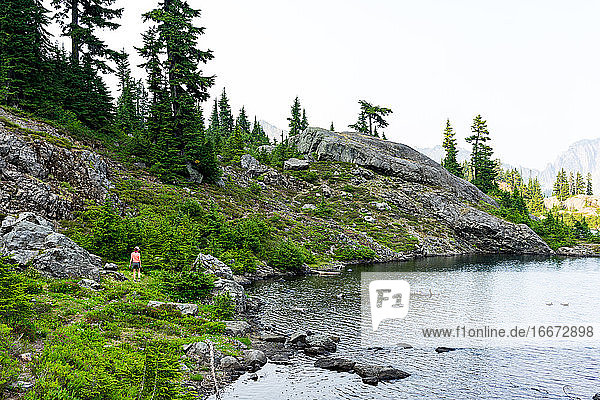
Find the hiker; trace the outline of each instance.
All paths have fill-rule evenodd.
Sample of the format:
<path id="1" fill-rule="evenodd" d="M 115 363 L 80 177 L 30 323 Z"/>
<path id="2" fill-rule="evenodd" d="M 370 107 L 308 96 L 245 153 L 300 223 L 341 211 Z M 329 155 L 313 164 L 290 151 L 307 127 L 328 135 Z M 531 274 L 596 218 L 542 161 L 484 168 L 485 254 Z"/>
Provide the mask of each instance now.
<path id="1" fill-rule="evenodd" d="M 137 281 L 141 281 L 141 263 L 140 248 L 136 246 L 131 254 L 130 261 L 130 266 L 133 270 L 133 279 L 135 283 L 136 281 L 136 269 L 138 278 Z"/>

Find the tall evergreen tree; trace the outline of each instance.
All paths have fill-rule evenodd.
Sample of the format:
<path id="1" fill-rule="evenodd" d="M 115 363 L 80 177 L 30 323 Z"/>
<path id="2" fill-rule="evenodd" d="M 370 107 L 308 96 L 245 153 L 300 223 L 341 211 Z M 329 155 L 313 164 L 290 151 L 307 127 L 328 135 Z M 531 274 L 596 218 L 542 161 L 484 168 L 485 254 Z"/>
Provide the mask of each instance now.
<path id="1" fill-rule="evenodd" d="M 221 151 L 223 145 L 222 140 L 220 124 L 219 108 L 217 99 L 215 99 L 211 115 L 207 134 L 208 138 L 212 141 L 217 152 L 217 153 Z"/>
<path id="2" fill-rule="evenodd" d="M 460 165 L 457 160 L 457 156 L 458 152 L 456 148 L 456 143 L 455 134 L 451 125 L 449 119 L 447 119 L 446 127 L 444 131 L 443 142 L 443 147 L 445 150 L 445 156 L 442 160 L 442 166 L 448 170 L 451 173 L 459 177 L 463 177 L 462 169 Z"/>
<path id="3" fill-rule="evenodd" d="M 334 132 L 335 131 L 334 124 L 335 123 L 331 122 L 330 129 L 330 131 Z"/>
<path id="4" fill-rule="evenodd" d="M 557 177 L 553 187 L 553 196 L 556 196 L 559 200 L 564 201 L 570 196 L 571 192 L 569 181 L 566 171 L 562 169 L 557 173 Z"/>
<path id="5" fill-rule="evenodd" d="M 576 195 L 584 195 L 586 191 L 586 185 L 584 181 L 583 177 L 579 171 L 576 173 L 575 184 L 575 189 Z"/>
<path id="6" fill-rule="evenodd" d="M 140 129 L 142 125 L 138 108 L 140 100 L 135 97 L 138 93 L 137 82 L 132 79 L 128 56 L 124 50 L 119 55 L 117 62 L 117 68 L 118 86 L 121 93 L 117 100 L 115 120 L 115 127 L 124 133 L 131 134 Z"/>
<path id="7" fill-rule="evenodd" d="M 304 110 L 303 108 L 302 114 L 302 118 L 300 127 L 302 132 L 308 128 L 309 126 L 305 108 Z"/>
<path id="8" fill-rule="evenodd" d="M 382 129 L 386 128 L 389 124 L 385 118 L 394 112 L 391 109 L 384 107 L 372 105 L 372 104 L 364 100 L 358 100 L 361 108 L 361 112 L 359 115 L 359 124 L 361 119 L 365 117 L 368 122 L 368 133 L 372 136 L 374 136 L 374 128 L 378 127 Z"/>
<path id="9" fill-rule="evenodd" d="M 471 129 L 472 135 L 466 138 L 466 141 L 472 145 L 471 165 L 473 176 L 472 183 L 485 193 L 488 193 L 496 188 L 496 163 L 492 160 L 493 151 L 491 147 L 485 143 L 491 140 L 486 121 L 478 114 L 474 119 Z"/>
<path id="10" fill-rule="evenodd" d="M 270 144 L 270 141 L 264 130 L 260 124 L 255 116 L 251 137 L 251 145 L 255 146 L 268 145 Z"/>
<path id="11" fill-rule="evenodd" d="M 120 25 L 113 20 L 121 17 L 123 9 L 112 7 L 117 0 L 52 0 L 52 4 L 57 11 L 58 20 L 64 36 L 70 37 L 71 43 L 71 59 L 73 65 L 79 65 L 80 61 L 85 60 L 93 66 L 96 71 L 107 72 L 111 70 L 105 61 L 109 58 L 113 58 L 118 54 L 108 48 L 105 42 L 98 36 L 97 31 L 102 30 L 116 30 Z"/>
<path id="12" fill-rule="evenodd" d="M 592 177 L 591 173 L 589 173 L 587 174 L 586 191 L 586 195 L 593 195 L 593 190 Z"/>
<path id="13" fill-rule="evenodd" d="M 249 142 L 250 138 L 251 130 L 251 125 L 247 116 L 245 109 L 245 107 L 242 107 L 238 116 L 236 120 L 236 126 L 240 126 L 245 142 Z"/>
<path id="14" fill-rule="evenodd" d="M 355 124 L 349 125 L 349 128 L 353 129 L 358 133 L 367 134 L 371 133 L 369 131 L 369 127 L 367 123 L 367 117 L 365 113 L 361 111 L 359 114 L 357 122 Z"/>
<path id="15" fill-rule="evenodd" d="M 154 23 L 144 34 L 144 47 L 138 50 L 146 61 L 143 65 L 148 71 L 149 89 L 153 96 L 153 108 L 151 114 L 152 126 L 156 129 L 154 133 L 157 152 L 155 169 L 165 180 L 172 181 L 177 180 L 177 175 L 188 175 L 193 178 L 198 170 L 209 181 L 214 181 L 218 176 L 210 176 L 212 169 L 205 168 L 201 154 L 207 151 L 203 147 L 209 143 L 201 127 L 201 112 L 199 104 L 209 98 L 208 90 L 214 83 L 214 76 L 206 76 L 199 68 L 199 64 L 204 64 L 213 58 L 212 50 L 203 50 L 198 47 L 198 39 L 203 34 L 205 29 L 194 25 L 194 21 L 200 17 L 200 10 L 191 8 L 187 2 L 182 0 L 164 0 L 159 3 L 158 7 L 144 14 L 144 21 Z"/>
<path id="16" fill-rule="evenodd" d="M 569 195 L 572 196 L 576 194 L 576 191 L 574 177 L 572 170 L 569 174 L 568 181 L 569 191 Z"/>
<path id="17" fill-rule="evenodd" d="M 288 118 L 290 131 L 289 132 L 289 136 L 295 136 L 303 131 L 302 126 L 303 128 L 302 110 L 299 98 L 296 97 L 291 108 L 291 116 Z"/>
<path id="18" fill-rule="evenodd" d="M 48 35 L 46 31 L 47 20 L 46 11 L 40 0 L 0 0 L 0 103 L 15 106 L 20 106 L 30 109 L 40 107 L 47 95 L 48 90 L 45 63 L 48 46 Z"/>
<path id="19" fill-rule="evenodd" d="M 225 87 L 219 100 L 219 123 L 221 131 L 221 136 L 223 141 L 226 141 L 229 136 L 234 132 L 235 128 L 235 123 L 233 115 L 226 92 Z"/>

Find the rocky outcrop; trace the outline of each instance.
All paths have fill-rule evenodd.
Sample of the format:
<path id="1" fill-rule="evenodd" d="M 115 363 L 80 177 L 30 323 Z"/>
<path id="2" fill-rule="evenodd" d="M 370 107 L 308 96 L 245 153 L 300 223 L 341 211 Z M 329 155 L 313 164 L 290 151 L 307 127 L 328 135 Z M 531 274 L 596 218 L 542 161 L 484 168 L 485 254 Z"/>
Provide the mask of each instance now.
<path id="1" fill-rule="evenodd" d="M 189 303 L 159 302 L 161 301 L 150 301 L 146 306 L 153 308 L 170 307 L 175 309 L 179 311 L 183 315 L 194 316 L 198 314 L 199 308 L 197 304 Z"/>
<path id="2" fill-rule="evenodd" d="M 571 247 L 561 247 L 555 251 L 557 255 L 571 257 L 600 257 L 600 245 L 596 244 L 581 244 Z"/>
<path id="3" fill-rule="evenodd" d="M 380 199 L 373 203 L 376 210 L 420 223 L 407 226 L 411 234 L 418 239 L 414 255 L 445 255 L 475 253 L 538 254 L 549 254 L 553 252 L 542 239 L 527 226 L 510 223 L 487 212 L 497 206 L 495 201 L 470 183 L 451 174 L 437 163 L 408 146 L 354 133 L 337 133 L 315 128 L 310 128 L 290 139 L 303 154 L 310 154 L 318 160 L 351 163 L 358 165 L 351 171 L 355 177 L 352 183 L 369 189 L 370 195 Z M 399 259 L 399 255 L 390 253 L 373 246 L 378 255 L 377 260 Z M 363 215 L 363 220 L 376 226 L 378 219 L 365 210 L 367 215 Z"/>
<path id="4" fill-rule="evenodd" d="M 28 212 L 13 216 L 9 216 L 3 219 L 0 230 L 0 254 L 8 257 L 22 267 L 31 266 L 41 272 L 44 276 L 56 278 L 63 278 L 80 277 L 96 279 L 102 276 L 102 262 L 101 258 L 88 252 L 63 234 L 55 232 L 52 224 L 43 217 Z"/>
<path id="5" fill-rule="evenodd" d="M 109 167 L 103 157 L 83 146 L 77 146 L 62 132 L 48 125 L 20 118 L 0 108 L 0 213 L 13 214 L 29 210 L 50 219 L 70 219 L 73 211 L 83 209 L 85 202 L 90 200 L 97 203 L 105 201 L 112 186 Z"/>
<path id="6" fill-rule="evenodd" d="M 472 184 L 453 175 L 434 161 L 408 146 L 373 137 L 350 132 L 337 133 L 317 128 L 309 128 L 301 134 L 294 136 L 289 139 L 295 145 L 302 154 L 315 154 L 318 161 L 335 161 L 351 163 L 367 168 L 384 175 L 399 177 L 405 181 L 443 188 L 453 193 L 462 199 L 476 203 L 483 201 L 492 204 L 496 204 L 494 200 L 484 194 Z"/>

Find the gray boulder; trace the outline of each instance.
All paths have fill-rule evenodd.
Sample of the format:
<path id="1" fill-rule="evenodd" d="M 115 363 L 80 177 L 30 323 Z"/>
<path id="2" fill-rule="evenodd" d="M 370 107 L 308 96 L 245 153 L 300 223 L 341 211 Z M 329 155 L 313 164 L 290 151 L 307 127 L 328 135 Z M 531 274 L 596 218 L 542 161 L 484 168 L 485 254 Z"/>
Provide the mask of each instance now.
<path id="1" fill-rule="evenodd" d="M 291 158 L 285 161 L 284 160 L 283 169 L 286 170 L 297 170 L 295 171 L 309 169 L 309 162 L 306 160 L 302 160 L 295 158 Z"/>
<path id="2" fill-rule="evenodd" d="M 311 348 L 322 349 L 327 352 L 334 352 L 337 350 L 337 346 L 335 342 L 328 336 L 323 334 L 317 334 L 311 335 L 306 337 L 306 343 L 307 347 Z"/>
<path id="3" fill-rule="evenodd" d="M 89 279 L 82 279 L 82 280 L 78 282 L 79 286 L 86 288 L 91 290 L 98 291 L 103 289 L 103 286 L 99 283 L 93 280 Z"/>
<path id="4" fill-rule="evenodd" d="M 63 234 L 55 232 L 51 223 L 41 216 L 31 213 L 22 213 L 16 216 L 8 216 L 2 222 L 0 230 L 0 255 L 9 257 L 21 266 L 32 265 L 44 276 L 55 278 L 67 278 L 76 277 L 94 279 L 99 279 L 102 263 L 101 258 L 88 252 Z"/>
<path id="5" fill-rule="evenodd" d="M 250 155 L 246 154 L 242 156 L 240 161 L 241 167 L 247 171 L 249 175 L 253 176 L 257 176 L 267 171 L 268 167 L 264 165 L 260 164 L 260 162 Z"/>
<path id="6" fill-rule="evenodd" d="M 387 381 L 391 380 L 404 379 L 410 376 L 410 374 L 400 370 L 392 367 L 388 367 L 372 365 L 363 363 L 356 363 L 353 368 L 356 373 L 362 378 L 374 377 L 381 381 Z"/>
<path id="7" fill-rule="evenodd" d="M 159 308 L 165 306 L 170 306 L 175 308 L 180 311 L 182 315 L 188 315 L 192 316 L 198 314 L 199 308 L 197 304 L 179 303 L 171 302 L 149 301 L 147 305 L 149 307 L 155 308 Z"/>
<path id="8" fill-rule="evenodd" d="M 226 324 L 225 334 L 235 337 L 243 337 L 251 332 L 251 327 L 249 323 L 245 321 L 222 321 Z"/>
<path id="9" fill-rule="evenodd" d="M 263 351 L 257 350 L 251 349 L 253 350 L 247 350 L 243 351 L 243 358 L 246 365 L 254 371 L 259 369 L 264 366 L 267 362 L 267 358 Z"/>
<path id="10" fill-rule="evenodd" d="M 117 265 L 113 263 L 106 263 L 104 266 L 104 270 L 107 271 L 118 271 L 118 265 Z"/>
<path id="11" fill-rule="evenodd" d="M 236 312 L 241 313 L 246 311 L 248 304 L 243 286 L 233 280 L 230 280 L 221 278 L 214 282 L 214 288 L 212 292 L 213 297 L 218 295 L 222 295 L 226 293 L 230 296 L 234 303 Z"/>
<path id="12" fill-rule="evenodd" d="M 242 370 L 242 366 L 236 358 L 232 356 L 226 356 L 220 359 L 220 367 L 225 370 Z"/>
<path id="13" fill-rule="evenodd" d="M 307 333 L 303 331 L 299 331 L 294 333 L 290 336 L 289 342 L 293 344 L 306 344 Z"/>

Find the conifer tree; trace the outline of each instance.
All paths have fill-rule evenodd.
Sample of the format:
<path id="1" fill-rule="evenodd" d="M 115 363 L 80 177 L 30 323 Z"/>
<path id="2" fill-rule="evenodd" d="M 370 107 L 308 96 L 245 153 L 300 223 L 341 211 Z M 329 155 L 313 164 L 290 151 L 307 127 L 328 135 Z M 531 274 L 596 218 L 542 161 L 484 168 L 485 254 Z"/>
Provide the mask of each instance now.
<path id="1" fill-rule="evenodd" d="M 593 195 L 593 190 L 592 177 L 591 173 L 589 173 L 587 174 L 586 191 L 586 195 Z"/>
<path id="2" fill-rule="evenodd" d="M 465 139 L 467 142 L 472 144 L 471 165 L 473 176 L 472 183 L 485 193 L 488 193 L 496 188 L 496 163 L 492 160 L 493 151 L 491 147 L 485 143 L 491 140 L 486 121 L 478 114 L 474 119 L 471 129 L 473 134 Z"/>
<path id="3" fill-rule="evenodd" d="M 0 103 L 12 106 L 19 106 L 30 109 L 41 107 L 48 91 L 45 67 L 46 54 L 48 47 L 48 35 L 46 31 L 47 19 L 46 11 L 41 2 L 37 0 L 0 0 Z"/>
<path id="4" fill-rule="evenodd" d="M 308 128 L 309 126 L 305 108 L 304 110 L 303 108 L 302 114 L 302 118 L 300 126 L 301 132 L 302 132 Z"/>
<path id="5" fill-rule="evenodd" d="M 142 124 L 140 120 L 140 115 L 138 109 L 139 100 L 136 99 L 137 91 L 137 83 L 132 78 L 128 56 L 123 50 L 117 60 L 117 67 L 118 87 L 121 93 L 117 101 L 117 105 L 115 119 L 115 127 L 123 133 L 130 134 L 140 129 Z"/>
<path id="6" fill-rule="evenodd" d="M 270 144 L 270 141 L 264 130 L 260 124 L 257 120 L 256 115 L 255 117 L 251 137 L 251 145 L 256 146 L 266 145 Z"/>
<path id="7" fill-rule="evenodd" d="M 192 9 L 185 0 L 163 0 L 155 9 L 143 14 L 144 20 L 153 24 L 144 35 L 144 47 L 138 50 L 146 61 L 143 65 L 148 72 L 148 87 L 153 96 L 153 103 L 150 125 L 156 145 L 156 164 L 154 168 L 166 181 L 176 181 L 178 175 L 195 176 L 195 171 L 205 171 L 200 155 L 207 150 L 203 148 L 208 141 L 200 126 L 201 113 L 199 103 L 209 99 L 208 89 L 214 84 L 214 76 L 206 76 L 199 68 L 199 64 L 204 64 L 213 58 L 212 51 L 199 49 L 198 40 L 204 32 L 204 28 L 195 26 L 194 21 L 200 17 L 200 10 Z M 213 176 L 203 176 L 208 180 L 215 180 Z"/>
<path id="8" fill-rule="evenodd" d="M 84 59 L 93 65 L 94 69 L 106 73 L 112 69 L 106 64 L 106 59 L 116 57 L 116 52 L 110 50 L 103 40 L 97 34 L 97 30 L 116 30 L 120 25 L 112 20 L 122 17 L 123 8 L 112 8 L 116 0 L 52 0 L 52 5 L 56 8 L 63 34 L 71 39 L 71 59 L 73 65 L 79 65 L 80 61 Z"/>
<path id="9" fill-rule="evenodd" d="M 586 190 L 586 185 L 580 172 L 579 171 L 576 173 L 575 184 L 575 194 L 577 195 L 581 195 L 585 194 Z"/>
<path id="10" fill-rule="evenodd" d="M 357 133 L 368 134 L 369 134 L 369 127 L 367 123 L 367 118 L 365 113 L 361 111 L 358 118 L 357 122 L 355 124 L 349 125 L 349 128 L 354 129 Z"/>
<path id="11" fill-rule="evenodd" d="M 459 177 L 463 177 L 462 169 L 460 165 L 457 160 L 457 156 L 458 152 L 456 148 L 456 143 L 455 134 L 451 125 L 449 119 L 447 119 L 446 127 L 444 131 L 443 146 L 445 150 L 445 156 L 442 160 L 442 166 L 448 170 L 451 173 Z"/>
<path id="12" fill-rule="evenodd" d="M 215 99 L 210 119 L 207 135 L 208 139 L 212 141 L 218 154 L 221 151 L 223 143 L 221 134 L 220 121 L 218 101 L 219 100 Z"/>
<path id="13" fill-rule="evenodd" d="M 363 118 L 369 122 L 364 124 L 368 127 L 367 132 L 372 136 L 374 136 L 374 128 L 378 127 L 382 129 L 386 128 L 389 124 L 385 118 L 394 112 L 390 109 L 385 107 L 376 106 L 364 100 L 358 100 L 361 108 L 361 112 L 359 115 L 359 120 L 355 126 L 363 129 L 361 119 Z M 363 133 L 362 131 L 357 129 L 358 132 Z M 356 129 L 353 125 L 352 127 Z"/>
<path id="14" fill-rule="evenodd" d="M 330 129 L 330 131 L 334 132 L 335 131 L 334 124 L 335 123 L 331 122 Z"/>
<path id="15" fill-rule="evenodd" d="M 291 116 L 288 118 L 290 131 L 289 132 L 289 136 L 295 136 L 303 131 L 302 126 L 303 126 L 302 111 L 300 101 L 298 97 L 296 97 L 291 108 Z"/>
<path id="16" fill-rule="evenodd" d="M 568 182 L 569 192 L 569 196 L 572 196 L 576 194 L 576 191 L 574 177 L 573 172 L 570 172 L 569 175 Z"/>
<path id="17" fill-rule="evenodd" d="M 226 161 L 238 162 L 241 157 L 244 153 L 244 139 L 242 130 L 240 126 L 238 125 L 228 139 L 227 144 L 224 150 L 224 157 Z"/>
<path id="18" fill-rule="evenodd" d="M 221 140 L 225 142 L 234 131 L 235 127 L 235 123 L 231 108 L 226 92 L 225 87 L 219 100 L 219 124 L 221 131 Z"/>
<path id="19" fill-rule="evenodd" d="M 240 126 L 245 141 L 248 142 L 250 138 L 251 129 L 251 125 L 246 114 L 245 107 L 242 107 L 238 116 L 236 120 L 236 126 Z"/>

